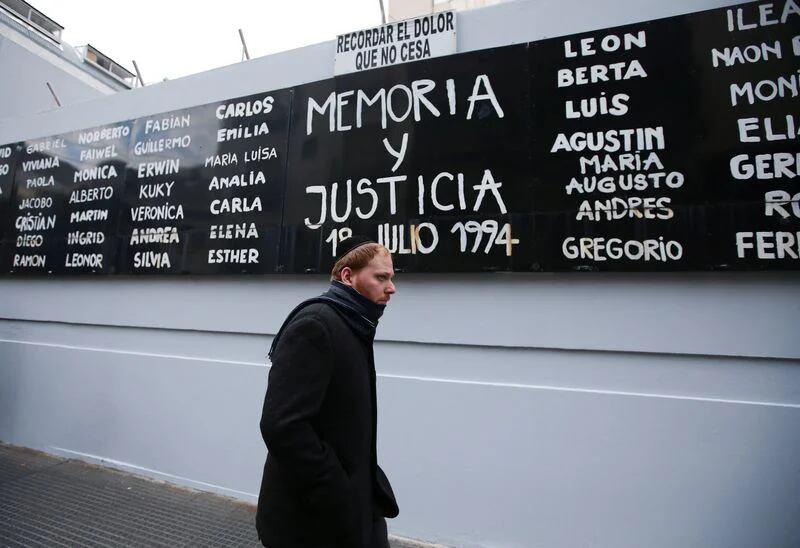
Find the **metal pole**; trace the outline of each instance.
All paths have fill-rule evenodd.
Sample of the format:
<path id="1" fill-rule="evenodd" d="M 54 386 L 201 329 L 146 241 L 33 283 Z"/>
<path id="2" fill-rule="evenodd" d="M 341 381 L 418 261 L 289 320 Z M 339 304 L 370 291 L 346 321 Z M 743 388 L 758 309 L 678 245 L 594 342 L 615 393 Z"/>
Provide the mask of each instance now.
<path id="1" fill-rule="evenodd" d="M 54 99 L 58 107 L 62 106 L 54 90 L 49 82 L 45 82 Z"/>
<path id="2" fill-rule="evenodd" d="M 381 17 L 382 25 L 386 25 L 386 18 L 385 11 L 383 3 L 383 0 L 378 0 L 380 7 L 381 13 Z"/>
<path id="3" fill-rule="evenodd" d="M 239 33 L 243 48 L 243 54 L 246 59 L 249 60 L 250 58 L 249 54 L 245 40 L 242 29 L 237 30 Z"/>
<path id="4" fill-rule="evenodd" d="M 140 86 L 144 87 L 145 84 L 144 84 L 142 76 L 137 64 L 135 60 L 133 60 L 133 65 L 135 69 Z"/>

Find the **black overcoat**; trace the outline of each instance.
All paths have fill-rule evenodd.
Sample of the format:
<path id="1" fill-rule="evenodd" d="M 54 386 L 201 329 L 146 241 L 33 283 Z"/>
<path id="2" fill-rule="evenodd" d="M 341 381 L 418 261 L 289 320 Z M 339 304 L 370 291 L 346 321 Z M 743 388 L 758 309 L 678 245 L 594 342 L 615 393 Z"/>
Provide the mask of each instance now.
<path id="1" fill-rule="evenodd" d="M 397 516 L 398 509 L 389 481 L 377 464 L 376 447 L 377 415 L 373 343 L 374 329 L 360 329 L 358 323 L 332 304 L 318 302 L 307 305 L 290 318 L 274 350 L 260 426 L 268 451 L 259 497 L 256 524 L 262 543 L 271 548 L 360 548 L 370 546 L 374 519 Z"/>

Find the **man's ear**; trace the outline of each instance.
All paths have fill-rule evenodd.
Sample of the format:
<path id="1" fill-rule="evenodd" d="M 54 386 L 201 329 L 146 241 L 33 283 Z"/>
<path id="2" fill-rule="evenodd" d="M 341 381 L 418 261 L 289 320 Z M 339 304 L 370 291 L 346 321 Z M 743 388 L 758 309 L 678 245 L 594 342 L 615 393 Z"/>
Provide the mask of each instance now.
<path id="1" fill-rule="evenodd" d="M 351 267 L 344 267 L 341 271 L 341 280 L 345 285 L 352 286 L 352 275 L 353 273 Z"/>

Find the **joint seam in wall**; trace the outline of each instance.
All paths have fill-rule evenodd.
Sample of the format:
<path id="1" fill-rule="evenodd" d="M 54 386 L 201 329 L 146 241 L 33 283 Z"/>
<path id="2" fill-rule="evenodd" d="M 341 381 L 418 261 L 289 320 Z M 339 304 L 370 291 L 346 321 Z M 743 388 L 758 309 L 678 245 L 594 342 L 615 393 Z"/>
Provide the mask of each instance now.
<path id="1" fill-rule="evenodd" d="M 489 344 L 473 344 L 461 341 L 457 342 L 451 342 L 416 340 L 384 339 L 375 339 L 375 344 L 425 345 L 447 347 L 516 350 L 525 351 L 529 350 L 554 352 L 593 353 L 603 353 L 648 356 L 663 356 L 726 359 L 744 359 L 764 361 L 800 361 L 800 356 L 785 355 L 781 356 L 748 355 L 742 354 L 717 354 L 703 353 L 633 350 L 606 348 L 578 348 Z M 166 331 L 192 333 L 253 336 L 262 337 L 274 337 L 276 333 L 239 331 L 223 331 L 206 329 L 160 326 L 126 325 L 122 324 L 101 324 L 55 320 L 46 320 L 19 318 L 11 318 L 0 316 L 0 321 L 41 324 L 65 325 L 70 326 L 121 329 Z"/>
<path id="2" fill-rule="evenodd" d="M 388 379 L 416 381 L 489 387 L 537 390 L 611 396 L 618 396 L 704 402 L 702 403 L 716 403 L 800 409 L 800 404 L 777 402 L 766 402 L 720 398 L 612 390 L 573 387 L 502 382 L 466 380 L 378 373 L 378 377 Z M 136 356 L 162 358 L 210 363 L 240 365 L 263 367 L 271 367 L 266 363 L 226 360 L 175 355 L 126 351 L 35 342 L 0 339 L 0 343 L 18 344 L 56 348 L 71 350 L 107 353 Z"/>

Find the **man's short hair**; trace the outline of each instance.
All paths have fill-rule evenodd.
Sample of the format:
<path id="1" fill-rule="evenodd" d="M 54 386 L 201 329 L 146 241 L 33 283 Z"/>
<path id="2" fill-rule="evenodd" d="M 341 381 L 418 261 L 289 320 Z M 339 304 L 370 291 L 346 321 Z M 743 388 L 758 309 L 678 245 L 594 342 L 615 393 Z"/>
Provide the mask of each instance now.
<path id="1" fill-rule="evenodd" d="M 381 254 L 391 255 L 389 251 L 385 246 L 377 243 L 371 242 L 356 247 L 336 261 L 331 272 L 331 280 L 341 281 L 341 273 L 344 268 L 347 267 L 354 271 L 364 268 L 376 255 Z"/>

